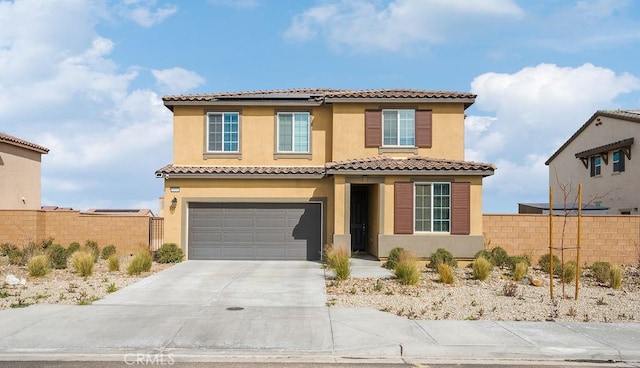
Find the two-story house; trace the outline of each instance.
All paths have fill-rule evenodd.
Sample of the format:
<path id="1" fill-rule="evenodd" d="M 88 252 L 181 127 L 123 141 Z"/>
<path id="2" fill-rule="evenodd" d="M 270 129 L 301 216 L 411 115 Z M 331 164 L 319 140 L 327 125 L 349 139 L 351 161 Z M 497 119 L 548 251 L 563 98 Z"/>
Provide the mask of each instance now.
<path id="1" fill-rule="evenodd" d="M 598 207 L 609 208 L 609 214 L 637 214 L 640 206 L 640 164 L 637 159 L 633 160 L 640 152 L 634 142 L 640 138 L 640 111 L 610 110 L 596 111 L 546 162 L 549 167 L 549 182 L 554 191 L 556 198 L 560 199 L 563 194 L 561 186 L 571 185 L 573 192 L 569 194 L 569 201 L 575 201 L 578 184 L 583 184 L 583 202 Z"/>
<path id="2" fill-rule="evenodd" d="M 174 114 L 174 162 L 155 173 L 165 180 L 165 241 L 180 244 L 189 259 L 282 259 L 319 260 L 324 244 L 333 244 L 385 258 L 393 247 L 405 247 L 421 257 L 428 257 L 438 248 L 448 248 L 456 257 L 471 257 L 483 247 L 482 224 L 482 178 L 494 174 L 495 167 L 490 164 L 464 161 L 464 110 L 474 103 L 475 95 L 467 93 L 413 90 L 365 90 L 298 89 L 248 92 L 165 96 L 162 101 Z"/>
<path id="3" fill-rule="evenodd" d="M 47 148 L 31 142 L 9 135 L 0 132 L 0 209 L 14 209 L 37 210 L 41 208 L 41 159 L 43 154 L 47 154 L 49 150 Z"/>

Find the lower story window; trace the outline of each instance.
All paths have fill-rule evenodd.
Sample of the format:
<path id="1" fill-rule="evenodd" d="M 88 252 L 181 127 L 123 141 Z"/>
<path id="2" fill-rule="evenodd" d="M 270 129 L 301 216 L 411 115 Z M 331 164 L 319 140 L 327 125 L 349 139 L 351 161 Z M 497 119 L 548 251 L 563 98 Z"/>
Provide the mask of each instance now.
<path id="1" fill-rule="evenodd" d="M 415 183 L 415 213 L 414 215 L 416 232 L 450 232 L 450 183 Z"/>

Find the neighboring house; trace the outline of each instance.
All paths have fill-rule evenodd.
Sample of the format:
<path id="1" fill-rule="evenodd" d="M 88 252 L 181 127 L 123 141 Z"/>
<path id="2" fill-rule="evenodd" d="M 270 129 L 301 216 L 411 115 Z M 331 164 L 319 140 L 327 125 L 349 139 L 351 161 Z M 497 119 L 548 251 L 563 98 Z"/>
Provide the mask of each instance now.
<path id="1" fill-rule="evenodd" d="M 604 214 L 608 213 L 608 207 L 597 206 L 593 204 L 583 204 L 580 209 L 577 203 L 566 202 L 568 203 L 555 203 L 553 207 L 553 215 L 564 215 L 568 214 L 575 215 L 580 210 L 582 214 L 587 215 Z M 518 214 L 549 214 L 549 210 L 550 208 L 549 203 L 518 203 Z"/>
<path id="2" fill-rule="evenodd" d="M 41 156 L 48 153 L 48 149 L 42 146 L 0 132 L 0 209 L 20 209 L 39 210 L 41 206 Z"/>
<path id="3" fill-rule="evenodd" d="M 154 213 L 149 209 L 90 209 L 85 212 L 85 214 L 98 215 L 113 215 L 120 216 L 124 215 L 131 216 L 138 216 L 155 217 Z"/>
<path id="4" fill-rule="evenodd" d="M 608 111 L 597 111 L 597 112 L 554 153 L 545 164 L 549 166 L 549 181 L 554 190 L 555 203 L 561 202 L 563 192 L 560 186 L 570 185 L 574 191 L 570 194 L 570 201 L 575 201 L 578 185 L 583 183 L 583 203 L 609 208 L 609 214 L 637 214 L 640 202 L 640 161 L 637 157 L 640 152 L 634 143 L 640 138 L 640 111 L 626 111 L 622 110 Z"/>
<path id="5" fill-rule="evenodd" d="M 464 161 L 464 110 L 474 103 L 475 95 L 469 93 L 410 90 L 361 90 L 298 89 L 268 91 L 166 96 L 162 100 L 174 115 L 174 163 L 155 172 L 165 180 L 165 241 L 181 244 L 189 259 L 320 259 L 323 245 L 332 244 L 385 258 L 393 247 L 402 247 L 426 258 L 438 248 L 448 248 L 456 257 L 471 257 L 483 247 L 482 222 L 482 179 L 494 173 L 494 165 Z"/>

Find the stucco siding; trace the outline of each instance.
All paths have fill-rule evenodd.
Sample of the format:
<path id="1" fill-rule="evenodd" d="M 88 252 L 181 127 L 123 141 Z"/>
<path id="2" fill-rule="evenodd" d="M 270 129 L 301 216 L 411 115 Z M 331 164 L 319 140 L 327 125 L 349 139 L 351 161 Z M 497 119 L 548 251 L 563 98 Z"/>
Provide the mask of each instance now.
<path id="1" fill-rule="evenodd" d="M 4 143 L 0 143 L 0 189 L 0 209 L 40 209 L 41 205 L 41 154 L 27 149 Z"/>

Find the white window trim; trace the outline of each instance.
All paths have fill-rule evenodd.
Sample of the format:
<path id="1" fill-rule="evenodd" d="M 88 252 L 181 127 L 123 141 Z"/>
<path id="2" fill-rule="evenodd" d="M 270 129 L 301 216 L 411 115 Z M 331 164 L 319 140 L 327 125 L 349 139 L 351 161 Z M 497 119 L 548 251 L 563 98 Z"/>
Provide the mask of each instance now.
<path id="1" fill-rule="evenodd" d="M 383 109 L 381 113 L 382 114 L 381 118 L 382 122 L 381 130 L 382 130 L 381 138 L 382 140 L 381 144 L 381 148 L 417 148 L 416 144 L 415 121 L 415 109 Z M 414 145 L 401 145 L 400 142 L 401 137 L 400 130 L 400 111 L 414 111 L 414 135 L 413 133 Z M 396 112 L 397 117 L 396 126 L 397 131 L 396 144 L 394 145 L 385 144 L 384 139 L 385 141 L 384 130 L 385 125 L 384 118 L 384 112 Z"/>
<path id="2" fill-rule="evenodd" d="M 414 182 L 413 199 L 413 209 L 412 218 L 414 234 L 451 234 L 451 182 Z M 433 184 L 445 184 L 449 186 L 449 231 L 434 231 L 434 211 L 433 202 L 434 198 L 433 191 Z M 416 220 L 415 216 L 416 208 L 416 185 L 430 185 L 431 191 L 430 199 L 431 221 L 431 231 L 416 231 Z"/>
<path id="3" fill-rule="evenodd" d="M 222 112 L 216 111 L 211 111 L 206 113 L 206 141 L 205 139 L 206 147 L 206 153 L 214 153 L 218 154 L 233 153 L 240 153 L 240 139 L 241 117 L 239 112 L 231 111 L 226 111 Z M 237 115 L 238 119 L 238 135 L 237 150 L 232 151 L 228 151 L 224 150 L 224 143 L 225 145 L 224 137 L 225 133 L 224 126 L 224 114 L 233 114 Z M 209 140 L 210 138 L 210 125 L 209 116 L 212 115 L 222 115 L 222 133 L 221 131 L 222 139 L 222 150 L 209 150 L 210 144 Z"/>
<path id="4" fill-rule="evenodd" d="M 602 157 L 598 155 L 599 156 L 595 156 L 593 161 L 594 169 L 594 177 L 601 176 L 602 174 Z M 600 172 L 595 172 L 598 171 Z"/>
<path id="5" fill-rule="evenodd" d="M 304 111 L 282 111 L 276 113 L 276 154 L 311 154 L 311 113 Z M 281 151 L 280 148 L 280 133 L 279 135 L 280 127 L 280 114 L 289 114 L 293 116 L 292 123 L 292 151 Z M 307 151 L 296 151 L 295 148 L 295 114 L 307 114 Z"/>

